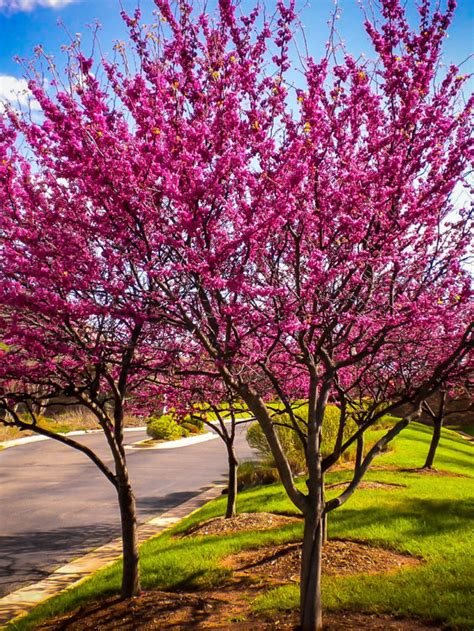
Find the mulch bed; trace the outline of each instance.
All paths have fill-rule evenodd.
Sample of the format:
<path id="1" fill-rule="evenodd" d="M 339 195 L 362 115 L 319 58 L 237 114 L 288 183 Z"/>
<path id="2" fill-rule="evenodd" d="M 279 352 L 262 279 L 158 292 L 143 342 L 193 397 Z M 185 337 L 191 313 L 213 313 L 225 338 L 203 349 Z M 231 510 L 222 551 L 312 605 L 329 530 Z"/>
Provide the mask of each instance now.
<path id="1" fill-rule="evenodd" d="M 398 470 L 404 473 L 421 474 L 430 476 L 453 477 L 463 478 L 467 476 L 457 473 L 440 470 L 433 468 L 419 468 L 408 468 L 400 469 Z"/>
<path id="2" fill-rule="evenodd" d="M 387 464 L 385 465 L 375 465 L 371 466 L 371 471 L 392 472 L 415 474 L 421 474 L 445 477 L 455 477 L 464 478 L 467 477 L 463 474 L 441 470 L 435 468 L 427 469 L 421 467 L 405 468 L 401 468 L 394 465 Z M 342 464 L 334 465 L 331 471 L 352 471 L 353 464 Z M 370 482 L 362 482 L 358 488 L 363 488 L 365 484 L 370 484 Z M 326 488 L 330 488 L 329 484 Z M 377 484 L 383 484 L 382 482 Z M 369 489 L 370 487 L 364 487 Z"/>
<path id="3" fill-rule="evenodd" d="M 185 533 L 185 536 L 224 535 L 229 535 L 244 531 L 257 530 L 266 530 L 279 527 L 296 522 L 301 522 L 302 518 L 294 516 L 288 516 L 270 513 L 260 512 L 262 513 L 242 513 L 233 518 L 227 519 L 221 517 L 209 520 L 191 529 Z"/>
<path id="4" fill-rule="evenodd" d="M 371 574 L 397 571 L 403 568 L 415 566 L 421 563 L 420 559 L 362 543 L 351 541 L 334 539 L 327 542 L 323 548 L 322 561 L 322 570 L 324 574 L 344 576 L 358 574 Z M 258 576 L 283 581 L 299 581 L 301 554 L 301 543 L 268 547 L 258 550 L 246 551 L 227 558 L 226 563 L 236 571 L 252 576 Z"/>
<path id="5" fill-rule="evenodd" d="M 248 603 L 259 593 L 255 590 L 233 585 L 218 591 L 201 592 L 196 594 L 169 593 L 160 591 L 148 592 L 133 600 L 121 601 L 116 598 L 110 598 L 100 602 L 92 603 L 71 614 L 63 616 L 45 625 L 35 627 L 36 631 L 134 631 L 206 629 L 258 630 L 267 631 L 292 630 L 296 628 L 298 621 L 296 612 L 283 613 L 270 620 L 256 617 L 248 612 Z M 401 619 L 390 616 L 343 612 L 326 612 L 324 616 L 325 629 L 329 631 L 349 630 L 356 631 L 439 631 L 439 627 L 430 625 L 414 619 Z"/>

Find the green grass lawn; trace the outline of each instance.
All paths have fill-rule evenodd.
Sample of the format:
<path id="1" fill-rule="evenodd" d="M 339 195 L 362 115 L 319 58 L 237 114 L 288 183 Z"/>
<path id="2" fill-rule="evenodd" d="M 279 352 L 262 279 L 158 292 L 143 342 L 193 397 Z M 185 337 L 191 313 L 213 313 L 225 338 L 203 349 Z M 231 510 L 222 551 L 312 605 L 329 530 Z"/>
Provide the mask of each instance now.
<path id="1" fill-rule="evenodd" d="M 474 576 L 471 549 L 473 532 L 474 474 L 472 466 L 472 444 L 451 431 L 445 429 L 435 465 L 440 471 L 458 475 L 432 475 L 402 470 L 422 466 L 430 440 L 430 428 L 416 424 L 402 432 L 393 445 L 393 449 L 376 460 L 375 466 L 384 468 L 371 470 L 365 479 L 406 485 L 399 489 L 360 489 L 347 504 L 329 517 L 329 536 L 370 542 L 388 548 L 422 557 L 424 564 L 395 573 L 367 576 L 323 577 L 324 609 L 388 613 L 411 617 L 415 616 L 440 623 L 451 629 L 473 629 L 474 615 L 470 597 L 474 588 Z M 228 537 L 207 536 L 188 539 L 173 539 L 173 535 L 183 532 L 190 526 L 223 513 L 226 501 L 222 498 L 210 503 L 172 529 L 144 544 L 141 550 L 142 583 L 145 589 L 197 589 L 215 586 L 228 578 L 230 572 L 219 563 L 226 556 L 246 549 L 298 540 L 302 533 L 302 523 L 291 524 L 271 531 L 238 533 Z M 27 618 L 9 625 L 8 629 L 29 629 L 45 619 L 77 607 L 86 601 L 117 592 L 120 580 L 120 563 L 98 573 L 79 586 L 37 607 Z M 238 508 L 241 512 L 262 511 L 296 513 L 279 484 L 247 490 L 239 495 Z M 270 590 L 253 602 L 253 609 L 271 617 L 276 610 L 296 608 L 298 599 L 297 585 Z M 349 471 L 340 470 L 328 475 L 328 483 L 349 479 Z"/>

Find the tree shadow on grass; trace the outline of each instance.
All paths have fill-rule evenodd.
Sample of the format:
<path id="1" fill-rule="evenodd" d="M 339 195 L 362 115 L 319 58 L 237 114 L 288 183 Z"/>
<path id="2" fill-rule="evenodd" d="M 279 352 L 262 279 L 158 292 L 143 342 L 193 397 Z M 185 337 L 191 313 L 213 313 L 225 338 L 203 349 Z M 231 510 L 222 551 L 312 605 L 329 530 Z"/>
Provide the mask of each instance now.
<path id="1" fill-rule="evenodd" d="M 453 533 L 465 530 L 467 524 L 474 514 L 474 501 L 465 499 L 461 503 L 450 500 L 432 499 L 415 499 L 406 497 L 401 504 L 391 505 L 389 510 L 383 506 L 372 506 L 368 508 L 346 508 L 340 511 L 336 511 L 329 516 L 330 529 L 333 520 L 338 529 L 342 529 L 349 534 L 353 528 L 362 528 L 368 526 L 389 526 L 393 521 L 406 519 L 409 526 L 403 533 L 413 538 L 422 538 L 449 532 Z"/>
<path id="2" fill-rule="evenodd" d="M 469 453 L 467 453 L 467 449 L 469 449 L 470 443 L 466 440 L 447 435 L 443 433 L 440 442 L 440 448 L 445 450 L 454 451 L 465 456 L 466 460 L 464 464 L 469 467 Z M 401 434 L 403 441 L 415 443 L 419 446 L 420 442 L 420 437 L 407 434 Z M 432 433 L 433 432 L 423 432 L 430 438 Z M 428 450 L 428 445 L 425 449 Z"/>

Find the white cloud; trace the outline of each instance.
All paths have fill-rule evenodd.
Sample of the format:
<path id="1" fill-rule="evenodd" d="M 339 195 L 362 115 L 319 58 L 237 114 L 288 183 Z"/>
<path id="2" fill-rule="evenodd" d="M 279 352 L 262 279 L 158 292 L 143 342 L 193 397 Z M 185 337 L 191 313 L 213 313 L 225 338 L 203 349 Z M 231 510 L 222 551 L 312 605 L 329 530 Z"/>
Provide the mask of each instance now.
<path id="1" fill-rule="evenodd" d="M 15 12 L 28 12 L 38 7 L 59 8 L 78 0 L 0 0 L 0 11 L 12 13 Z"/>
<path id="2" fill-rule="evenodd" d="M 26 109 L 30 108 L 33 111 L 37 111 L 41 109 L 39 104 L 34 98 L 28 88 L 27 81 L 22 78 L 17 78 L 12 76 L 0 74 L 0 114 L 3 109 L 2 103 L 7 102 L 20 109 Z"/>

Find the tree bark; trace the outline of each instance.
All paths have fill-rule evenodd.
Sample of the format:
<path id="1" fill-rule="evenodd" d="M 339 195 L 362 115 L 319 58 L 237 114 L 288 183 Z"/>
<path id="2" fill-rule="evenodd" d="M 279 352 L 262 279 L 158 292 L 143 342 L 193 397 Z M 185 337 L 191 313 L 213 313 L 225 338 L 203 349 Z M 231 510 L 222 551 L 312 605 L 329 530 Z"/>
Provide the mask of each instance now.
<path id="1" fill-rule="evenodd" d="M 228 487 L 227 504 L 225 517 L 226 519 L 234 517 L 236 514 L 237 482 L 237 478 L 238 462 L 233 445 L 232 443 L 226 443 L 228 454 Z"/>
<path id="2" fill-rule="evenodd" d="M 324 513 L 321 519 L 322 529 L 322 541 L 323 545 L 327 543 L 327 517 L 328 519 L 327 513 Z"/>
<path id="3" fill-rule="evenodd" d="M 321 574 L 321 564 L 324 530 L 323 518 L 324 512 L 324 478 L 322 470 L 321 441 L 324 416 L 331 384 L 331 380 L 327 378 L 319 390 L 317 373 L 313 365 L 310 383 L 308 402 L 308 433 L 306 453 L 306 459 L 308 470 L 307 486 L 308 490 L 303 510 L 305 520 L 302 553 L 300 583 L 300 627 L 302 631 L 322 631 Z"/>
<path id="4" fill-rule="evenodd" d="M 136 506 L 135 497 L 128 476 L 126 469 L 119 477 L 117 489 L 121 518 L 123 561 L 123 568 L 121 592 L 121 597 L 124 599 L 132 598 L 140 594 L 139 557 L 137 527 Z"/>
<path id="5" fill-rule="evenodd" d="M 322 515 L 318 510 L 310 510 L 305 516 L 304 534 L 302 551 L 300 597 L 300 627 L 302 631 L 320 631 L 322 627 L 321 584 L 321 559 L 323 540 L 323 524 Z"/>
<path id="6" fill-rule="evenodd" d="M 427 402 L 425 402 L 427 411 L 433 419 L 434 427 L 428 454 L 423 468 L 428 469 L 432 468 L 438 445 L 440 441 L 445 409 L 446 399 L 446 392 L 443 390 L 439 392 L 439 402 L 436 414 L 433 411 Z"/>
<path id="7" fill-rule="evenodd" d="M 355 469 L 357 470 L 361 467 L 363 459 L 364 445 L 364 436 L 362 433 L 357 439 L 356 458 L 355 465 Z"/>
<path id="8" fill-rule="evenodd" d="M 423 468 L 428 469 L 432 468 L 438 445 L 439 445 L 441 435 L 441 431 L 443 423 L 443 418 L 438 418 L 434 420 L 434 427 L 430 445 L 428 454 Z"/>

